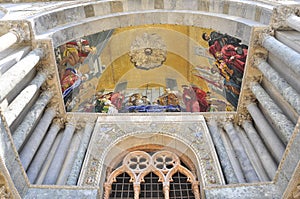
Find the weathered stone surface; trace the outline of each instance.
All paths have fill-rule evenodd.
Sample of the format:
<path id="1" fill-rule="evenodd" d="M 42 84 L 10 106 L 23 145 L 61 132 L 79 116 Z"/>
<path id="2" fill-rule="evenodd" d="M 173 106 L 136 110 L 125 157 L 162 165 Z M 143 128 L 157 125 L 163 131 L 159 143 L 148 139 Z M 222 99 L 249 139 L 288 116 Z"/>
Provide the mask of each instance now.
<path id="1" fill-rule="evenodd" d="M 254 94 L 260 103 L 269 115 L 274 124 L 278 130 L 279 136 L 283 142 L 283 143 L 287 144 L 290 138 L 295 126 L 282 112 L 280 109 L 269 96 L 259 84 L 257 83 L 252 82 L 251 85 L 251 89 Z"/>

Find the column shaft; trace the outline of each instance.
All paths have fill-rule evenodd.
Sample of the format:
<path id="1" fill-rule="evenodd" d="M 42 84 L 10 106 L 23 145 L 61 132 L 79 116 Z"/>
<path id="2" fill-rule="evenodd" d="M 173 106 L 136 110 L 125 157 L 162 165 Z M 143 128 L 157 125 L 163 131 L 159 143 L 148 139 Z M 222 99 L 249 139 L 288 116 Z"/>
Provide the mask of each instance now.
<path id="1" fill-rule="evenodd" d="M 26 46 L 18 48 L 18 51 L 14 52 L 10 52 L 6 57 L 0 60 L 0 77 L 3 74 L 15 64 L 19 61 L 31 51 L 31 47 L 29 46 Z"/>
<path id="2" fill-rule="evenodd" d="M 49 91 L 50 92 L 43 92 L 40 96 L 39 98 L 25 117 L 22 122 L 18 127 L 13 134 L 13 138 L 16 149 L 19 150 L 30 133 L 32 129 L 35 125 L 43 112 L 46 106 L 52 97 L 53 96 L 53 92 Z"/>
<path id="3" fill-rule="evenodd" d="M 5 111 L 4 114 L 5 117 L 8 125 L 10 126 L 21 113 L 24 109 L 27 106 L 38 91 L 41 86 L 45 81 L 47 77 L 45 73 L 39 72 L 27 87 L 14 99 Z"/>
<path id="4" fill-rule="evenodd" d="M 254 94 L 259 102 L 266 111 L 267 113 L 270 117 L 273 122 L 274 125 L 278 131 L 278 136 L 280 137 L 284 144 L 287 144 L 294 129 L 295 125 L 283 114 L 281 110 L 274 102 L 270 97 L 260 85 L 260 84 L 256 82 L 252 82 L 250 86 L 251 89 Z"/>
<path id="5" fill-rule="evenodd" d="M 299 115 L 293 107 L 280 95 L 278 90 L 265 78 L 263 78 L 261 84 L 262 86 L 269 95 L 288 118 L 295 124 L 297 123 L 299 116 Z"/>
<path id="6" fill-rule="evenodd" d="M 232 144 L 231 144 L 228 136 L 224 131 L 223 129 L 220 129 L 221 139 L 222 137 L 223 142 L 229 158 L 231 162 L 232 166 L 236 176 L 239 183 L 244 183 L 246 182 L 245 179 L 243 172 L 241 168 L 241 166 L 235 154 Z"/>
<path id="7" fill-rule="evenodd" d="M 232 123 L 226 123 L 224 126 L 224 128 L 227 133 L 232 144 L 234 150 L 236 154 L 244 174 L 247 180 L 247 182 L 258 182 L 259 180 L 257 175 L 249 159 L 248 158 L 246 153 L 239 138 L 235 129 Z"/>
<path id="8" fill-rule="evenodd" d="M 278 164 L 280 162 L 285 149 L 285 147 L 266 119 L 259 109 L 256 104 L 252 103 L 247 106 L 247 109 L 251 115 L 258 129 L 259 129 L 260 135 L 262 138 L 267 147 L 268 148 Z"/>
<path id="9" fill-rule="evenodd" d="M 0 77 L 0 81 L 2 84 L 0 88 L 0 103 L 9 93 L 9 92 L 13 90 L 22 80 L 36 65 L 39 61 L 43 55 L 43 50 L 38 48 L 32 51 L 17 63 L 13 66 L 5 73 Z"/>
<path id="10" fill-rule="evenodd" d="M 277 168 L 277 166 L 275 162 L 267 149 L 264 144 L 260 137 L 256 131 L 254 127 L 250 121 L 244 120 L 242 124 L 243 128 L 245 131 L 261 161 L 262 164 L 270 179 L 273 179 L 275 175 Z"/>
<path id="11" fill-rule="evenodd" d="M 20 158 L 23 166 L 26 171 L 28 167 L 34 156 L 44 137 L 52 121 L 56 114 L 56 112 L 55 108 L 47 108 L 45 112 L 35 129 L 26 143 L 24 147 L 20 153 Z"/>
<path id="12" fill-rule="evenodd" d="M 63 165 L 69 147 L 75 130 L 75 126 L 71 124 L 67 124 L 64 131 L 63 136 L 56 151 L 52 161 L 49 167 L 46 175 L 44 179 L 43 184 L 56 184 L 57 179 Z"/>
<path id="13" fill-rule="evenodd" d="M 238 181 L 233 169 L 232 165 L 230 161 L 227 153 L 222 140 L 220 134 L 217 123 L 215 120 L 209 120 L 207 123 L 208 126 L 215 146 L 217 151 L 218 155 L 222 168 L 226 180 L 228 184 L 237 183 Z"/>
<path id="14" fill-rule="evenodd" d="M 300 62 L 297 60 L 300 60 L 300 54 L 294 50 L 287 46 L 282 43 L 272 36 L 265 34 L 264 35 L 262 45 L 264 47 L 269 51 L 276 56 L 281 60 L 290 68 L 295 72 L 298 74 L 300 74 Z"/>
<path id="15" fill-rule="evenodd" d="M 294 14 L 293 14 L 287 18 L 286 21 L 287 25 L 292 28 L 298 31 L 299 33 L 300 31 L 300 17 L 299 17 Z"/>
<path id="16" fill-rule="evenodd" d="M 292 105 L 295 110 L 296 110 L 299 115 L 300 113 L 300 95 L 282 78 L 281 77 L 267 62 L 261 59 L 257 65 L 257 67 L 263 74 L 272 84 L 276 88 L 277 88 L 281 95 L 288 101 L 290 105 Z"/>
<path id="17" fill-rule="evenodd" d="M 94 124 L 88 122 L 85 127 L 83 137 L 81 143 L 81 144 L 78 150 L 77 155 L 74 162 L 66 184 L 69 185 L 76 185 L 76 184 L 78 180 L 83 162 L 86 152 L 91 135 L 92 132 L 94 127 Z"/>
<path id="18" fill-rule="evenodd" d="M 256 173 L 259 178 L 259 180 L 265 182 L 270 180 L 262 164 L 260 159 L 259 159 L 258 155 L 255 150 L 253 146 L 250 142 L 250 141 L 245 132 L 240 126 L 236 126 L 237 132 L 238 130 L 238 135 L 241 141 L 247 155 Z"/>
<path id="19" fill-rule="evenodd" d="M 34 183 L 41 169 L 43 164 L 46 159 L 49 152 L 61 127 L 61 125 L 57 122 L 56 122 L 52 124 L 49 131 L 48 131 L 44 140 L 39 148 L 39 149 L 34 157 L 32 162 L 31 162 L 30 166 L 27 171 L 27 175 L 31 183 Z"/>
<path id="20" fill-rule="evenodd" d="M 79 148 L 81 139 L 83 134 L 83 130 L 79 131 L 74 134 L 69 148 L 63 165 L 57 180 L 56 184 L 59 185 L 65 185 L 68 177 L 70 173 L 72 166 L 75 160 L 78 149 Z"/>
<path id="21" fill-rule="evenodd" d="M 18 42 L 18 36 L 15 32 L 11 31 L 9 31 L 9 32 L 1 36 L 0 39 L 1 46 L 0 47 L 0 52 L 1 52 L 7 49 L 14 44 Z"/>
<path id="22" fill-rule="evenodd" d="M 52 146 L 46 158 L 38 175 L 35 182 L 37 184 L 43 184 L 44 179 L 50 166 L 55 154 L 61 140 L 63 135 L 64 134 L 59 132 L 56 137 Z"/>

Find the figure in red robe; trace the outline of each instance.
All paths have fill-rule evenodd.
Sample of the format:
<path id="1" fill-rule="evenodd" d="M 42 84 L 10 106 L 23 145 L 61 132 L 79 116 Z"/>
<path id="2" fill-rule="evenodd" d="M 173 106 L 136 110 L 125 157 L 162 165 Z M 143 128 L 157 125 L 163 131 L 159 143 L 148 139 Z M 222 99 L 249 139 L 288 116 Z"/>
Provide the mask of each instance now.
<path id="1" fill-rule="evenodd" d="M 122 103 L 124 99 L 124 95 L 123 94 L 119 92 L 116 92 L 112 94 L 111 99 L 111 103 L 115 106 L 117 110 L 121 110 L 122 106 Z"/>
<path id="2" fill-rule="evenodd" d="M 188 112 L 199 112 L 200 110 L 199 104 L 196 97 L 194 90 L 189 86 L 185 85 L 182 85 L 183 90 L 183 94 L 182 96 L 184 104 L 185 103 L 187 113 Z"/>
<path id="3" fill-rule="evenodd" d="M 209 105 L 207 101 L 207 96 L 206 92 L 195 86 L 192 87 L 195 93 L 197 100 L 199 104 L 200 112 L 207 112 L 209 108 Z"/>

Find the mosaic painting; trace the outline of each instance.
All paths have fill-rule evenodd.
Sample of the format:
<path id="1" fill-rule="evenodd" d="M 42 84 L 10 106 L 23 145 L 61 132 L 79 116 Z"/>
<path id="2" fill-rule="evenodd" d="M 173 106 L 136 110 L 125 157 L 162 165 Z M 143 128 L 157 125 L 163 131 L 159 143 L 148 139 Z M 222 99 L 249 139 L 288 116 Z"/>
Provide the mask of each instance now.
<path id="1" fill-rule="evenodd" d="M 66 111 L 106 113 L 113 114 L 117 113 L 146 112 L 202 112 L 235 111 L 237 107 L 247 55 L 248 46 L 238 38 L 227 34 L 212 30 L 193 27 L 168 25 L 133 27 L 106 31 L 67 42 L 55 49 L 57 64 L 60 77 L 62 95 L 64 99 Z"/>

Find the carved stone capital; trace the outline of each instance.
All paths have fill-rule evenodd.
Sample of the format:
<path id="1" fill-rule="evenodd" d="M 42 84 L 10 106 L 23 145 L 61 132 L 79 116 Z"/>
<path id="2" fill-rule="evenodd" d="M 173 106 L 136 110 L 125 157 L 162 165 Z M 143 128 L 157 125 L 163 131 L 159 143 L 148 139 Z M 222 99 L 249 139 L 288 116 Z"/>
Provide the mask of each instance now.
<path id="1" fill-rule="evenodd" d="M 282 6 L 274 7 L 273 14 L 271 21 L 271 25 L 272 29 L 279 30 L 291 30 L 291 28 L 287 25 L 286 21 L 288 17 L 294 14 L 298 16 L 299 16 L 300 12 L 299 13 L 300 8 L 294 5 L 285 6 L 286 5 Z"/>
<path id="2" fill-rule="evenodd" d="M 267 35 L 274 36 L 274 34 L 275 34 L 273 29 L 269 28 L 256 28 L 254 32 L 253 39 L 253 41 L 254 49 L 259 47 L 260 46 L 261 46 L 263 41 L 266 36 Z"/>
<path id="3" fill-rule="evenodd" d="M 60 128 L 63 128 L 65 121 L 65 119 L 60 117 L 55 117 L 57 118 L 54 118 L 52 123 L 56 124 L 60 126 Z"/>
<path id="4" fill-rule="evenodd" d="M 11 27 L 10 32 L 14 33 L 17 37 L 18 38 L 18 42 L 21 43 L 23 41 L 29 41 L 30 39 L 30 32 L 29 25 L 26 23 L 19 23 L 17 24 L 12 24 Z"/>

